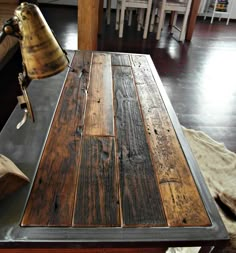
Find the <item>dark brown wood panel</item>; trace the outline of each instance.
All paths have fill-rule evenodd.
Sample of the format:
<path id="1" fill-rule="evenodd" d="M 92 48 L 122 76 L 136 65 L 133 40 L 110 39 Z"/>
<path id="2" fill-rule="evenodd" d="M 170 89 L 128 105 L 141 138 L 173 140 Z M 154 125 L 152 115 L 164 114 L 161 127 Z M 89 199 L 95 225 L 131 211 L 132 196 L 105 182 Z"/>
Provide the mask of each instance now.
<path id="1" fill-rule="evenodd" d="M 90 82 L 88 92 L 88 99 L 86 112 L 85 123 L 85 135 L 108 136 L 114 136 L 114 130 L 113 109 L 113 101 L 112 80 L 111 59 L 111 55 L 103 53 L 94 53 L 93 55 L 91 71 L 90 76 Z"/>
<path id="2" fill-rule="evenodd" d="M 117 137 L 120 177 L 120 191 L 123 226 L 165 226 L 166 222 L 164 213 L 162 209 L 162 203 L 150 157 L 148 147 L 146 140 L 145 132 L 137 98 L 134 82 L 132 75 L 132 71 L 130 67 L 113 67 L 114 88 L 115 98 L 115 113 Z"/>
<path id="3" fill-rule="evenodd" d="M 139 80 L 144 80 L 138 84 L 137 88 L 144 117 L 145 125 L 146 125 L 147 137 L 151 150 L 152 159 L 156 173 L 156 177 L 159 182 L 160 189 L 167 220 L 169 226 L 206 226 L 211 224 L 194 181 L 190 170 L 178 140 L 166 109 L 159 92 L 157 84 L 146 78 L 150 72 L 148 69 L 144 77 L 140 79 L 140 74 L 143 72 L 138 68 L 133 66 L 134 76 L 139 76 Z M 142 66 L 149 66 L 145 55 L 137 58 L 138 64 L 142 70 L 146 69 Z M 132 62 L 135 62 L 135 56 L 132 57 Z"/>
<path id="4" fill-rule="evenodd" d="M 72 69 L 68 74 L 61 97 L 54 118 L 45 147 L 43 152 L 34 183 L 21 224 L 23 226 L 71 226 L 74 204 L 76 185 L 77 187 L 77 178 L 79 163 L 81 140 L 81 134 L 83 129 L 84 119 L 84 115 L 86 100 L 86 91 L 88 83 L 88 75 L 91 55 L 90 53 L 83 54 L 77 53 L 72 62 Z M 84 71 L 82 76 L 79 75 L 84 68 Z"/>
<path id="5" fill-rule="evenodd" d="M 113 137 L 93 137 L 85 136 L 82 141 L 82 145 L 81 164 L 79 172 L 79 176 L 74 221 L 74 226 L 120 226 L 119 209 L 118 186 L 119 183 L 115 156 L 115 143 Z"/>

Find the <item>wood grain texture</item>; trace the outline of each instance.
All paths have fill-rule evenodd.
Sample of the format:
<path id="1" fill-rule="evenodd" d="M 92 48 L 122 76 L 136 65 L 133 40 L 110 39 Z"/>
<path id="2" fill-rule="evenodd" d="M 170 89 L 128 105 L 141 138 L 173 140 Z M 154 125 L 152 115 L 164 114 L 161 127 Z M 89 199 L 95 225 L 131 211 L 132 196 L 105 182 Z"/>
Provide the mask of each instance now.
<path id="1" fill-rule="evenodd" d="M 98 29 L 99 21 L 99 1 L 89 0 L 84 1 L 82 0 L 78 0 L 78 13 L 77 17 L 78 31 L 78 49 L 81 50 L 96 50 L 97 48 L 97 39 L 99 28 Z"/>
<path id="2" fill-rule="evenodd" d="M 145 55 L 131 55 L 127 59 L 127 55 L 117 54 L 112 55 L 107 53 L 81 54 L 77 53 L 72 62 L 73 71 L 68 74 L 41 160 L 33 187 L 22 222 L 22 226 L 78 226 L 82 227 L 101 226 L 122 226 L 126 227 L 153 226 L 208 226 L 210 222 L 193 179 L 189 168 L 162 99 Z M 132 67 L 126 65 L 121 67 L 122 62 L 130 63 Z M 111 68 L 111 62 L 118 64 Z M 80 80 L 80 70 L 84 71 Z M 92 64 L 90 68 L 90 59 Z"/>
<path id="3" fill-rule="evenodd" d="M 150 74 L 148 69 L 144 79 L 140 77 L 140 73 L 142 73 L 139 68 L 133 66 L 134 76 L 138 76 L 139 80 L 144 80 L 138 84 L 137 87 L 145 123 L 147 134 L 147 139 L 150 146 L 152 159 L 160 189 L 167 220 L 169 226 L 207 226 L 211 224 L 206 212 L 203 204 L 184 155 L 165 107 L 161 97 L 156 83 L 151 81 L 151 79 L 145 78 Z M 140 68 L 149 65 L 144 55 L 143 56 L 136 59 L 138 60 Z M 132 57 L 132 62 L 135 62 L 135 56 Z"/>
<path id="4" fill-rule="evenodd" d="M 149 153 L 148 146 L 146 142 L 145 132 L 137 98 L 136 96 L 136 92 L 132 75 L 132 71 L 130 67 L 113 67 L 114 88 L 115 98 L 115 113 L 117 137 L 117 150 L 119 159 L 120 181 L 120 190 L 122 213 L 122 218 L 123 226 L 162 226 L 166 225 L 165 217 L 162 208 L 162 203 L 159 192 L 155 175 Z"/>
<path id="5" fill-rule="evenodd" d="M 74 226 L 120 226 L 119 210 L 118 187 L 119 182 L 118 179 L 118 175 L 116 166 L 115 151 L 115 142 L 113 137 L 91 137 L 85 136 L 82 141 L 82 145 L 81 164 L 79 174 L 77 197 L 74 220 Z"/>
<path id="6" fill-rule="evenodd" d="M 23 226 L 71 226 L 76 188 L 77 184 L 77 178 L 79 162 L 81 137 L 84 121 L 84 115 L 86 100 L 86 90 L 88 83 L 88 74 L 84 73 L 80 79 L 80 72 L 84 69 L 89 72 L 91 54 L 89 53 L 83 55 L 78 53 L 73 59 L 72 65 L 73 70 L 68 73 L 66 81 L 63 90 L 52 124 L 46 144 L 43 152 L 34 183 L 21 224 Z"/>
<path id="7" fill-rule="evenodd" d="M 122 66 L 131 66 L 131 64 L 130 59 L 128 54 L 122 54 L 116 53 L 111 55 L 111 60 L 112 66 L 118 65 L 119 67 L 119 65 Z"/>
<path id="8" fill-rule="evenodd" d="M 112 79 L 111 62 L 111 57 L 109 54 L 101 53 L 94 53 L 93 55 L 91 71 L 90 76 L 90 83 L 88 91 L 88 99 L 86 112 L 85 123 L 85 135 L 110 136 L 114 136 L 113 103 Z"/>

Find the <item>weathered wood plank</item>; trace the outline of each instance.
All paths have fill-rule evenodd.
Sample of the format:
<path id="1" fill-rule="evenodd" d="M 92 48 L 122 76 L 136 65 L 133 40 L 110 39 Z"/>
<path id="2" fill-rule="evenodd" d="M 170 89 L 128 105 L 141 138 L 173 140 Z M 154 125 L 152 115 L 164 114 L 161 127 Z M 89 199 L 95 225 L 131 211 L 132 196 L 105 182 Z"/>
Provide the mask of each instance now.
<path id="1" fill-rule="evenodd" d="M 151 151 L 150 151 L 156 173 L 156 177 L 159 183 L 159 186 L 167 220 L 169 226 L 206 226 L 211 224 L 203 204 L 184 155 L 164 104 L 161 97 L 156 83 L 151 81 L 151 78 L 146 78 L 149 74 L 151 70 L 147 70 L 143 77 L 140 77 L 140 69 L 134 66 L 133 69 L 135 78 L 137 75 L 139 81 L 143 79 L 143 82 L 138 82 L 137 88 L 143 114 L 147 133 L 147 138 Z M 145 57 L 143 55 L 142 59 L 138 58 L 139 65 L 147 68 L 148 64 Z M 134 55 L 132 62 L 135 62 L 135 57 Z"/>
<path id="2" fill-rule="evenodd" d="M 90 83 L 88 91 L 88 100 L 86 112 L 85 123 L 85 135 L 110 136 L 114 136 L 114 130 L 113 109 L 113 99 L 112 82 L 111 61 L 111 57 L 109 54 L 101 53 L 94 53 L 93 55 L 91 71 L 90 78 Z"/>
<path id="3" fill-rule="evenodd" d="M 145 55 L 130 55 L 130 58 L 132 69 L 136 70 L 133 73 L 135 81 L 136 84 L 153 83 L 151 84 L 155 83 L 151 69 L 150 69 Z"/>
<path id="4" fill-rule="evenodd" d="M 119 65 L 122 66 L 131 66 L 130 59 L 129 60 L 129 56 L 128 54 L 124 54 L 114 53 L 116 54 L 112 54 L 111 57 L 111 62 L 112 66 L 118 65 L 119 67 Z"/>
<path id="5" fill-rule="evenodd" d="M 79 172 L 78 188 L 77 192 L 74 222 L 74 226 L 120 226 L 119 209 L 118 186 L 119 185 L 116 161 L 115 156 L 115 142 L 113 137 L 83 137 L 82 144 L 81 164 Z"/>
<path id="6" fill-rule="evenodd" d="M 73 70 L 68 73 L 61 97 L 55 114 L 46 144 L 43 152 L 34 183 L 21 224 L 23 226 L 71 226 L 75 195 L 77 183 L 77 177 L 79 164 L 81 135 L 84 122 L 84 115 L 86 100 L 86 89 L 88 82 L 88 75 L 90 62 L 91 54 L 89 53 L 83 54 L 77 53 L 73 59 L 72 65 Z M 80 74 L 82 69 L 86 70 L 80 79 Z"/>
<path id="7" fill-rule="evenodd" d="M 117 139 L 117 150 L 119 158 L 120 182 L 120 190 L 123 226 L 147 226 L 166 225 L 165 215 L 162 209 L 162 203 L 150 157 L 145 135 L 145 132 L 137 98 L 134 82 L 132 76 L 132 72 L 130 67 L 113 67 L 114 88 L 115 96 L 115 112 Z"/>

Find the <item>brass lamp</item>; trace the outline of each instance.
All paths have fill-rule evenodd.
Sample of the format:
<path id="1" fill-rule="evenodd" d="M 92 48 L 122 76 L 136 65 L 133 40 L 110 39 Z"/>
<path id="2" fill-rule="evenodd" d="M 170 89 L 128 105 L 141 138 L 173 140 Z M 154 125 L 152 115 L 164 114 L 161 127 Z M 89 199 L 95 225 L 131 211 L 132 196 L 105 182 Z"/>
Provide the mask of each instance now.
<path id="1" fill-rule="evenodd" d="M 22 120 L 17 126 L 17 130 L 24 124 L 28 115 L 34 122 L 34 116 L 30 101 L 26 89 L 29 84 L 30 80 L 36 79 L 40 79 L 52 76 L 60 72 L 65 69 L 69 62 L 65 52 L 60 46 L 53 34 L 42 14 L 40 10 L 36 5 L 25 2 L 22 2 L 16 9 L 13 17 L 4 24 L 0 38 L 0 44 L 6 35 L 11 35 L 16 37 L 19 39 L 21 52 L 23 60 L 23 73 L 20 73 L 18 78 L 22 93 L 22 95 L 17 97 L 19 103 L 24 111 L 24 115 Z"/>
<path id="2" fill-rule="evenodd" d="M 24 115 L 21 121 L 17 124 L 17 130 L 24 124 L 28 116 L 34 121 L 34 116 L 30 101 L 26 90 L 31 79 L 40 79 L 52 76 L 62 71 L 67 67 L 69 62 L 65 52 L 60 46 L 49 27 L 40 10 L 36 5 L 24 2 L 19 5 L 16 9 L 13 17 L 7 21 L 5 23 L 0 34 L 0 43 L 8 35 L 14 36 L 19 39 L 23 62 L 23 71 L 18 77 L 22 95 L 17 97 L 18 98 L 18 102 L 24 111 Z M 0 154 L 0 199 L 4 197 L 9 193 L 14 191 L 29 180 L 8 158 Z"/>

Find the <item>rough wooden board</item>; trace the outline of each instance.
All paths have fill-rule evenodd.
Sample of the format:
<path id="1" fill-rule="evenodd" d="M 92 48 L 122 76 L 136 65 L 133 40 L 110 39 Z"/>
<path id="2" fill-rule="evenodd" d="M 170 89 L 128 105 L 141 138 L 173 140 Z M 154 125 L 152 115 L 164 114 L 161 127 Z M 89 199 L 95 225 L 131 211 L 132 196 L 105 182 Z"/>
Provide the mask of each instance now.
<path id="1" fill-rule="evenodd" d="M 156 173 L 156 177 L 159 183 L 159 186 L 167 220 L 169 226 L 207 226 L 211 224 L 194 181 L 190 170 L 178 140 L 166 109 L 159 92 L 156 84 L 151 78 L 147 78 L 150 74 L 145 56 L 137 58 L 138 65 L 141 67 L 145 65 L 143 76 L 141 76 L 141 72 L 135 63 L 135 55 L 132 59 L 134 75 L 139 80 L 137 87 L 147 132 L 147 138 L 151 151 L 150 151 Z M 145 73 L 145 68 L 148 70 Z"/>
<path id="2" fill-rule="evenodd" d="M 122 66 L 131 66 L 129 55 L 125 54 L 124 54 L 115 53 L 111 55 L 111 60 L 112 66 L 118 65 L 119 67 L 119 65 Z"/>
<path id="3" fill-rule="evenodd" d="M 87 77 L 89 75 L 84 72 L 80 80 L 80 73 L 83 67 L 88 73 L 90 63 L 91 53 L 83 54 L 78 53 L 73 59 L 72 66 L 73 70 L 68 73 L 61 97 L 53 121 L 45 147 L 43 152 L 34 183 L 21 224 L 23 226 L 71 226 L 73 212 L 79 162 L 81 136 L 83 129 L 84 119 L 83 121 L 86 101 L 86 89 L 88 82 Z"/>
<path id="4" fill-rule="evenodd" d="M 82 141 L 82 145 L 81 164 L 79 172 L 79 176 L 74 219 L 74 226 L 120 226 L 119 209 L 118 186 L 118 175 L 116 166 L 115 151 L 115 143 L 113 137 L 91 137 L 85 136 Z"/>
<path id="5" fill-rule="evenodd" d="M 111 57 L 109 54 L 101 53 L 94 53 L 93 55 L 91 71 L 90 76 L 90 83 L 88 93 L 88 100 L 86 112 L 85 123 L 85 135 L 108 136 L 114 136 L 114 124 L 112 114 L 113 116 L 113 99 L 112 82 L 111 61 Z"/>
<path id="6" fill-rule="evenodd" d="M 135 84 L 144 84 L 142 83 L 154 84 L 155 82 L 153 75 L 148 63 L 147 59 L 145 55 L 131 55 L 130 58 L 131 63 L 133 71 L 134 78 L 135 80 Z"/>
<path id="7" fill-rule="evenodd" d="M 165 217 L 162 208 L 162 203 L 150 157 L 147 143 L 146 142 L 145 132 L 137 98 L 134 82 L 132 76 L 132 71 L 130 67 L 113 67 L 114 88 L 115 98 L 115 113 L 117 137 L 117 150 L 119 158 L 120 182 L 120 191 L 122 215 L 123 226 L 132 226 L 136 227 L 141 226 L 162 226 L 166 225 Z"/>

